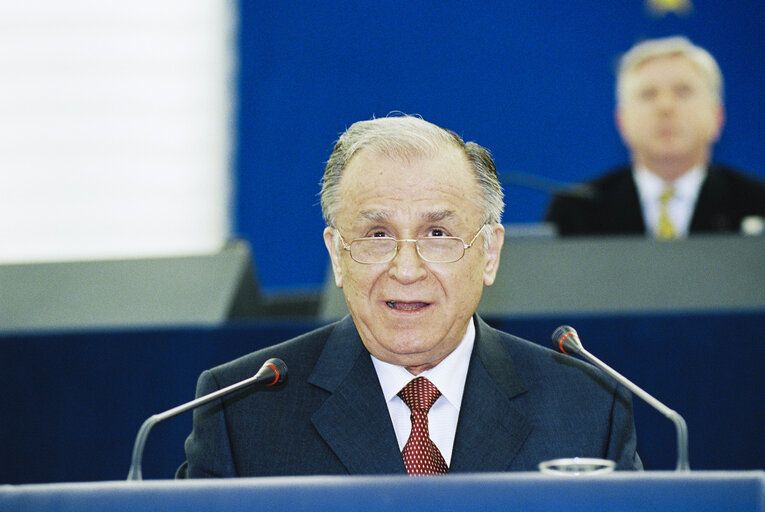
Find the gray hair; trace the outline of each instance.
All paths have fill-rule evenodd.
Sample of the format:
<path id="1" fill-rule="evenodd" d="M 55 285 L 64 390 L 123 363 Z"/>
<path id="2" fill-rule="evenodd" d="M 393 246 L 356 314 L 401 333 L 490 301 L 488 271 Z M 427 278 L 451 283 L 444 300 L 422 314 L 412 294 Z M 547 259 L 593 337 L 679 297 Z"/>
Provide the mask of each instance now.
<path id="1" fill-rule="evenodd" d="M 622 56 L 619 64 L 616 87 L 617 104 L 624 98 L 623 84 L 625 76 L 647 61 L 658 57 L 677 56 L 683 56 L 695 65 L 702 73 L 712 93 L 721 104 L 723 100 L 723 80 L 721 71 L 714 57 L 706 50 L 693 44 L 689 39 L 681 36 L 646 40 L 635 45 Z"/>
<path id="2" fill-rule="evenodd" d="M 417 116 L 403 115 L 356 122 L 340 136 L 327 163 L 320 191 L 322 212 L 327 225 L 334 227 L 336 213 L 338 206 L 338 189 L 342 174 L 353 156 L 362 149 L 367 148 L 383 155 L 407 159 L 417 156 L 434 156 L 446 146 L 453 146 L 463 151 L 475 174 L 481 193 L 481 200 L 485 223 L 500 223 L 504 208 L 502 187 L 499 182 L 495 164 L 488 150 L 473 142 L 465 142 L 455 133 L 428 122 Z"/>

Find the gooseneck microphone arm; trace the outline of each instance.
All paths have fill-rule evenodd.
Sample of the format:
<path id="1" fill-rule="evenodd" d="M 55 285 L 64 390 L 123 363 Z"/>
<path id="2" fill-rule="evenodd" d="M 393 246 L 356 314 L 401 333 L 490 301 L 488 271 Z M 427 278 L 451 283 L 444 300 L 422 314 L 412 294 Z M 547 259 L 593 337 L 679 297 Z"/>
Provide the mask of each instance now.
<path id="1" fill-rule="evenodd" d="M 499 178 L 503 185 L 517 185 L 544 192 L 552 196 L 571 197 L 587 199 L 591 199 L 595 197 L 597 193 L 592 185 L 585 183 L 572 183 L 555 180 L 538 174 L 511 171 L 502 173 Z"/>
<path id="2" fill-rule="evenodd" d="M 141 464 L 144 447 L 150 430 L 155 424 L 200 406 L 245 387 L 255 384 L 260 384 L 271 386 L 284 382 L 287 376 L 287 368 L 284 362 L 276 358 L 272 358 L 265 362 L 254 376 L 198 398 L 186 403 L 161 413 L 153 415 L 146 420 L 139 429 L 134 445 L 131 464 L 127 480 L 142 480 Z"/>
<path id="3" fill-rule="evenodd" d="M 674 423 L 677 435 L 677 456 L 676 471 L 690 471 L 688 456 L 688 434 L 686 422 L 679 413 L 671 409 L 589 352 L 583 346 L 576 331 L 571 326 L 560 326 L 553 332 L 552 339 L 553 347 L 557 350 L 566 354 L 576 354 L 581 356 L 609 375 L 666 417 Z"/>

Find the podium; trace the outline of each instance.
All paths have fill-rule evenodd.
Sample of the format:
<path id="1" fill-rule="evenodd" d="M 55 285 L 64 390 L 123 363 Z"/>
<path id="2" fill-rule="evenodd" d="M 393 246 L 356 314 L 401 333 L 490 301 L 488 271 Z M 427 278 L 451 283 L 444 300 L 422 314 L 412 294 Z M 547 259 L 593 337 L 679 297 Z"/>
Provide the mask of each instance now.
<path id="1" fill-rule="evenodd" d="M 0 487 L 0 510 L 50 512 L 154 511 L 158 512 L 197 511 L 281 510 L 287 512 L 317 511 L 420 512 L 514 510 L 527 512 L 546 511 L 567 512 L 588 511 L 679 512 L 688 511 L 741 512 L 760 512 L 765 510 L 765 471 L 741 472 L 675 472 L 613 473 L 608 475 L 555 477 L 536 473 L 499 473 L 450 475 L 434 477 L 384 476 L 340 476 L 280 477 L 209 480 L 39 484 Z"/>

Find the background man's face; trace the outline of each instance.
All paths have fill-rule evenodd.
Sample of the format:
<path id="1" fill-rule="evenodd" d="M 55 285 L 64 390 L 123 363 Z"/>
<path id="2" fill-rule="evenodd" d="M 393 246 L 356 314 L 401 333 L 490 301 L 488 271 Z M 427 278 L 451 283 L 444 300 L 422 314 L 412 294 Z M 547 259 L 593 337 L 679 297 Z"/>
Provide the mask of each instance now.
<path id="1" fill-rule="evenodd" d="M 718 138 L 722 123 L 722 108 L 710 89 L 702 73 L 690 60 L 682 56 L 667 56 L 649 59 L 624 77 L 622 95 L 617 111 L 618 124 L 623 140 L 631 151 L 633 162 L 654 170 L 662 163 L 676 163 L 687 166 L 683 171 L 708 160 L 711 146 Z"/>

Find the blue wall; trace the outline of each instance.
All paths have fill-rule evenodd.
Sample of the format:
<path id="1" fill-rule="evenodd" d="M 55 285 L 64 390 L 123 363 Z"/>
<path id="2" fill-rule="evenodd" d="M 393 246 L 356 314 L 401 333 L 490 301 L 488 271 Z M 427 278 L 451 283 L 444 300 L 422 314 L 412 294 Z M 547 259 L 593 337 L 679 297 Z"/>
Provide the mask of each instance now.
<path id="1" fill-rule="evenodd" d="M 250 240 L 261 282 L 267 289 L 315 286 L 322 281 L 327 263 L 321 238 L 323 226 L 317 195 L 324 164 L 338 135 L 352 122 L 397 111 L 417 113 L 491 149 L 501 173 L 526 172 L 566 181 L 579 181 L 627 160 L 627 155 L 613 126 L 613 67 L 619 55 L 639 39 L 683 33 L 712 52 L 720 62 L 726 81 L 728 121 L 715 158 L 765 178 L 765 67 L 762 62 L 765 45 L 765 3 L 760 0 L 694 1 L 694 12 L 682 18 L 672 13 L 658 19 L 649 14 L 643 0 L 565 2 L 548 0 L 477 3 L 454 2 L 270 2 L 241 0 L 237 174 L 236 234 Z M 541 221 L 547 199 L 544 193 L 506 183 L 507 222 Z"/>

